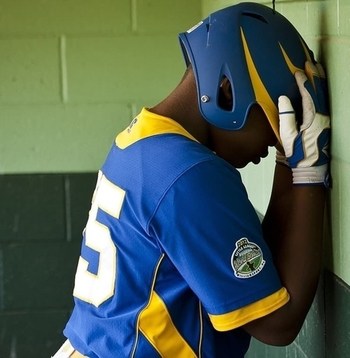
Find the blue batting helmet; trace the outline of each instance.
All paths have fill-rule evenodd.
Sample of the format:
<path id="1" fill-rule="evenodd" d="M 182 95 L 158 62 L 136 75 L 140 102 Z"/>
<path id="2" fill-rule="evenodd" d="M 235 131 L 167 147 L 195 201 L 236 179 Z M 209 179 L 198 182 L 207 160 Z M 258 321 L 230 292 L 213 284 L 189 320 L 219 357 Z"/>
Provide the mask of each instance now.
<path id="1" fill-rule="evenodd" d="M 284 16 L 264 5 L 247 2 L 225 8 L 214 13 L 186 32 L 179 34 L 180 42 L 185 59 L 187 65 L 192 64 L 197 86 L 199 108 L 204 118 L 213 125 L 226 130 L 238 130 L 244 126 L 249 110 L 254 103 L 261 106 L 279 140 L 278 96 L 286 95 L 290 98 L 297 113 L 301 111 L 301 99 L 294 75 L 297 70 L 303 71 L 306 60 L 314 62 L 313 54 L 295 28 Z M 221 108 L 219 100 L 220 85 L 225 77 L 231 82 L 233 102 L 231 109 Z"/>

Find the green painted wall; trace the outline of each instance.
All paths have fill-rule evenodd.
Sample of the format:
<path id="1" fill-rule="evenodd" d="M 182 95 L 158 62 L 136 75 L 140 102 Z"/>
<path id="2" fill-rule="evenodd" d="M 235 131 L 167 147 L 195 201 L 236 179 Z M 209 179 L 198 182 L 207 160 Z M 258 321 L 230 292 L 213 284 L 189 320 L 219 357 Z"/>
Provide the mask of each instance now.
<path id="1" fill-rule="evenodd" d="M 69 1 L 15 0 L 0 0 L 0 173 L 24 173 L 80 171 L 94 171 L 99 168 L 116 133 L 128 123 L 141 106 L 151 106 L 164 97 L 179 80 L 184 68 L 177 38 L 178 32 L 185 30 L 201 17 L 200 1 L 140 0 L 79 0 Z"/>

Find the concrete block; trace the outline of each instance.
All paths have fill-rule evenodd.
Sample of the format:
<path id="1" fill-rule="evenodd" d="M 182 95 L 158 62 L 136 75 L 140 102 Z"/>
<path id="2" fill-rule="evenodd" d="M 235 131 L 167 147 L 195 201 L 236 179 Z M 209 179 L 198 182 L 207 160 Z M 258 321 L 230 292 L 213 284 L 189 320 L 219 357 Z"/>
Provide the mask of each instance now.
<path id="1" fill-rule="evenodd" d="M 337 4 L 337 0 L 327 0 L 323 1 L 312 1 L 306 2 L 307 22 L 307 33 L 315 36 L 319 36 L 334 35 L 338 34 L 338 27 L 339 23 L 338 16 Z"/>
<path id="2" fill-rule="evenodd" d="M 7 312 L 23 310 L 34 311 L 43 311 L 46 309 L 63 309 L 67 310 L 71 309 L 73 301 L 72 295 L 75 272 L 80 252 L 80 244 L 76 243 L 66 244 L 32 243 L 34 244 L 18 244 L 2 245 L 1 249 L 3 262 L 3 273 L 1 285 L 3 292 L 3 311 Z"/>
<path id="3" fill-rule="evenodd" d="M 327 273 L 325 282 L 326 294 L 325 298 L 326 306 L 326 357 L 345 357 L 349 354 L 350 348 L 350 289 L 348 285 L 337 277 L 331 273 Z"/>
<path id="4" fill-rule="evenodd" d="M 342 279 L 346 282 L 350 277 L 350 268 L 348 263 L 349 259 L 350 251 L 349 239 L 350 225 L 349 219 L 350 205 L 350 185 L 349 181 L 350 173 L 350 165 L 349 161 L 345 161 L 341 163 L 340 179 L 339 177 L 340 185 L 340 197 L 338 198 L 340 206 L 340 217 L 336 219 L 338 221 L 340 229 L 340 234 L 334 244 L 339 247 L 340 258 L 338 262 L 335 263 L 335 273 Z"/>
<path id="5" fill-rule="evenodd" d="M 54 38 L 37 39 L 21 38 L 15 39 L 0 39 L 0 53 L 1 57 L 0 76 L 0 104 L 7 103 L 13 104 L 32 103 L 51 103 L 60 101 L 60 82 L 58 46 L 58 39 Z M 0 118 L 3 118 L 1 114 Z"/>
<path id="6" fill-rule="evenodd" d="M 349 142 L 348 135 L 350 128 L 350 122 L 344 119 L 348 117 L 348 109 L 347 105 L 350 100 L 349 85 L 349 81 L 347 73 L 345 70 L 348 66 L 348 60 L 350 56 L 350 38 L 329 38 L 321 43 L 324 61 L 328 76 L 328 80 L 332 121 L 332 155 L 336 158 L 344 160 L 348 160 L 348 144 Z"/>
<path id="7" fill-rule="evenodd" d="M 22 0 L 10 1 L 6 0 L 1 2 L 1 10 L 0 33 L 7 35 L 26 35 L 50 35 L 73 34 L 125 34 L 131 30 L 130 0 L 82 0 L 66 1 L 55 0 L 51 1 L 39 0 Z"/>
<path id="8" fill-rule="evenodd" d="M 165 0 L 161 1 L 157 0 L 136 0 L 131 2 L 134 6 L 135 21 L 134 30 L 139 33 L 156 34 L 176 34 L 187 30 L 201 20 L 201 0 L 195 0 L 190 1 L 182 0 L 175 1 L 169 0 Z"/>
<path id="9" fill-rule="evenodd" d="M 132 102 L 143 99 L 145 104 L 163 99 L 168 93 L 180 80 L 185 67 L 177 37 L 174 35 L 155 36 L 133 36 L 102 38 L 67 38 L 67 47 L 68 89 L 68 102 L 104 102 L 108 101 L 119 102 Z"/>
<path id="10" fill-rule="evenodd" d="M 43 358 L 51 357 L 58 349 L 65 339 L 62 334 L 63 329 L 67 319 L 68 311 L 45 311 L 41 312 L 17 312 L 6 314 L 0 314 L 0 357 L 10 357 Z"/>
<path id="11" fill-rule="evenodd" d="M 1 173 L 22 173 L 75 172 L 98 171 L 118 132 L 126 127 L 132 119 L 131 108 L 127 103 L 90 103 L 92 104 L 68 105 L 55 105 L 3 107 L 1 115 L 3 119 L 1 123 L 3 129 L 0 132 L 0 151 L 2 155 L 0 169 Z"/>
<path id="12" fill-rule="evenodd" d="M 307 32 L 307 18 L 308 14 L 307 9 L 307 2 L 298 2 L 292 1 L 290 2 L 281 2 L 281 6 L 280 9 L 275 8 L 282 13 L 295 27 L 299 31 L 302 36 Z M 278 1 L 275 2 L 278 3 Z"/>
<path id="13" fill-rule="evenodd" d="M 54 176 L 46 175 L 7 175 L 5 176 L 0 176 L 0 195 L 2 203 L 7 203 L 0 206 L 0 242 L 29 241 L 47 241 L 64 240 L 65 235 L 64 218 L 64 207 L 63 178 L 59 175 Z"/>
<path id="14" fill-rule="evenodd" d="M 340 35 L 349 37 L 350 35 L 350 15 L 349 17 L 350 11 L 350 4 L 348 0 L 337 0 L 338 5 L 337 12 L 338 10 L 339 22 L 339 33 Z"/>
<path id="15" fill-rule="evenodd" d="M 82 239 L 82 232 L 86 225 L 91 204 L 93 192 L 95 188 L 97 180 L 97 172 L 95 173 L 83 173 L 69 174 L 65 176 L 65 181 L 66 197 L 69 198 L 69 215 L 67 215 L 67 220 L 69 220 L 70 226 L 70 240 L 76 241 L 80 243 Z"/>

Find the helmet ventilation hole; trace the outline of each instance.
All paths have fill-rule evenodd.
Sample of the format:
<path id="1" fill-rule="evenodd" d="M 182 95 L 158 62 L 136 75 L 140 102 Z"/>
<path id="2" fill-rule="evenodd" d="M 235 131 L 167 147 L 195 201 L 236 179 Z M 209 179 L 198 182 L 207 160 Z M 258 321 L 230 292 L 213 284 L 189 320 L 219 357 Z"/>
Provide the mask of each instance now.
<path id="1" fill-rule="evenodd" d="M 243 12 L 242 15 L 245 16 L 253 18 L 258 20 L 267 24 L 268 22 L 262 15 L 250 12 Z"/>

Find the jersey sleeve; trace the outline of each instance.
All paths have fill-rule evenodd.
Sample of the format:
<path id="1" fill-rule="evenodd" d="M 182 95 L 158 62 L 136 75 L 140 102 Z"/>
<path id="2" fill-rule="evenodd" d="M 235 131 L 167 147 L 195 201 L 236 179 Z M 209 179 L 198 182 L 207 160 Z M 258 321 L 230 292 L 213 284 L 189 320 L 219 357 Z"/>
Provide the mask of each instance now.
<path id="1" fill-rule="evenodd" d="M 222 331 L 233 329 L 276 310 L 289 300 L 288 292 L 282 286 L 268 247 L 264 240 L 259 219 L 249 200 L 238 171 L 218 158 L 218 160 L 209 160 L 195 165 L 180 176 L 165 193 L 150 223 L 149 228 L 157 238 L 161 247 L 190 287 L 202 302 L 215 328 Z"/>

